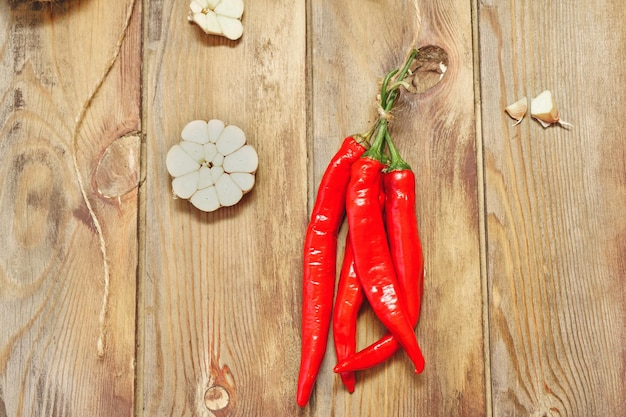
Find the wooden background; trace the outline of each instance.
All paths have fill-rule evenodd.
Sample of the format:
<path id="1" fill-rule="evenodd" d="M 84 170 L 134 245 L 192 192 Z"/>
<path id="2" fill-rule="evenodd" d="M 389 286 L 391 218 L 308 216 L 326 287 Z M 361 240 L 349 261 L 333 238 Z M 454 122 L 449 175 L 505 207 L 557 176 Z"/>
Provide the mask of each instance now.
<path id="1" fill-rule="evenodd" d="M 59 0 L 52 2 L 0 0 L 0 416 L 471 416 L 621 416 L 626 408 L 626 150 L 622 111 L 626 98 L 626 12 L 619 0 L 527 1 L 322 0 L 318 1 L 247 0 L 240 41 L 205 35 L 186 21 L 187 2 L 155 0 Z M 300 344 L 301 261 L 303 237 L 319 178 L 344 136 L 366 130 L 376 117 L 375 98 L 379 77 L 398 66 L 415 40 L 417 46 L 435 45 L 444 49 L 449 66 L 442 80 L 424 93 L 402 95 L 391 128 L 397 144 L 417 175 L 418 214 L 426 260 L 425 298 L 417 333 L 427 361 L 425 373 L 415 377 L 403 353 L 384 365 L 358 374 L 356 393 L 348 395 L 332 370 L 335 355 L 330 348 L 308 407 L 301 409 L 294 403 Z M 217 118 L 243 128 L 260 155 L 255 189 L 236 206 L 204 214 L 172 196 L 163 158 L 188 120 Z M 502 109 L 523 96 L 533 97 L 546 89 L 552 89 L 564 119 L 575 127 L 545 129 L 530 118 L 515 126 Z M 383 331 L 367 311 L 358 328 L 361 347 Z M 228 396 L 225 408 L 212 412 L 205 404 L 205 393 Z"/>

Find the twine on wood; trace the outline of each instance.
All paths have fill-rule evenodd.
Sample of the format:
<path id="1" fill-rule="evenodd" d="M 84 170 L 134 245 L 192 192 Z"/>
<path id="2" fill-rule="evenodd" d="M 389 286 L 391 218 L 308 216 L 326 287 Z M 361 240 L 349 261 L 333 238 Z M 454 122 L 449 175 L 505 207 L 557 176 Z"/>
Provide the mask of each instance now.
<path id="1" fill-rule="evenodd" d="M 104 287 L 101 307 L 98 320 L 99 320 L 98 336 L 96 349 L 97 357 L 101 359 L 105 356 L 106 342 L 106 320 L 108 308 L 108 303 L 110 291 L 110 267 L 107 252 L 106 243 L 100 222 L 88 197 L 84 182 L 78 163 L 78 139 L 79 131 L 85 118 L 87 112 L 94 98 L 100 89 L 118 58 L 128 29 L 133 12 L 136 0 L 132 0 L 128 6 L 124 23 L 121 33 L 114 48 L 112 57 L 107 63 L 100 77 L 81 108 L 75 122 L 72 138 L 73 153 L 72 155 L 73 163 L 77 180 L 82 197 L 94 226 L 99 240 L 99 245 L 103 260 L 103 275 Z"/>
<path id="2" fill-rule="evenodd" d="M 418 49 L 418 42 L 421 30 L 421 10 L 418 3 L 418 0 L 413 0 L 413 4 L 415 11 L 415 16 L 416 28 L 414 37 L 408 49 L 407 53 L 403 62 L 407 62 L 408 59 L 414 49 Z M 381 95 L 377 96 L 375 105 L 379 118 L 387 120 L 389 123 L 393 118 L 393 114 L 389 111 L 385 110 L 382 105 L 380 96 Z"/>

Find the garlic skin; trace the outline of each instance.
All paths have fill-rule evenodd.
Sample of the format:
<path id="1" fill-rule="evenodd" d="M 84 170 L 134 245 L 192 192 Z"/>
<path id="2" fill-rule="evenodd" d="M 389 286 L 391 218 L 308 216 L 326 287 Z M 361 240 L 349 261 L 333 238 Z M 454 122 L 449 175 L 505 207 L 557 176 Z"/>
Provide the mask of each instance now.
<path id="1" fill-rule="evenodd" d="M 242 199 L 243 195 L 251 190 L 255 183 L 255 174 L 258 167 L 258 156 L 255 149 L 246 143 L 245 133 L 238 127 L 233 125 L 226 125 L 220 120 L 214 119 L 207 122 L 200 120 L 191 121 L 182 129 L 180 142 L 172 146 L 166 156 L 166 167 L 172 178 L 172 189 L 175 197 L 188 200 L 198 209 L 207 212 L 215 211 L 221 207 L 234 205 Z"/>
<path id="2" fill-rule="evenodd" d="M 531 100 L 531 116 L 535 119 L 545 128 L 549 127 L 551 125 L 557 123 L 563 127 L 568 128 L 572 127 L 572 125 L 562 120 L 561 119 L 559 110 L 554 101 L 551 91 L 545 90 L 536 97 Z"/>
<path id="3" fill-rule="evenodd" d="M 528 101 L 526 97 L 523 98 L 505 108 L 505 112 L 512 118 L 517 122 L 512 126 L 515 126 L 521 122 L 525 116 L 527 112 L 528 105 Z"/>
<path id="4" fill-rule="evenodd" d="M 237 40 L 243 35 L 243 27 L 241 21 L 244 9 L 244 5 L 243 0 L 192 0 L 189 6 L 188 20 L 197 24 L 205 33 L 223 36 L 231 40 Z"/>

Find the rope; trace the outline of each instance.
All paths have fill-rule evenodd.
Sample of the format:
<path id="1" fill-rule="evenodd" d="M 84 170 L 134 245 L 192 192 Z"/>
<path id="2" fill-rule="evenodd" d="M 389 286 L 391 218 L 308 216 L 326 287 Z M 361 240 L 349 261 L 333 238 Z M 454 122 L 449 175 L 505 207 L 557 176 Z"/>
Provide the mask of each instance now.
<path id="1" fill-rule="evenodd" d="M 110 266 L 107 254 L 106 242 L 103 233 L 101 224 L 96 214 L 88 197 L 83 178 L 79 168 L 77 156 L 78 152 L 78 135 L 88 110 L 119 56 L 121 48 L 129 26 L 136 0 L 132 0 L 128 6 L 124 23 L 121 33 L 114 48 L 112 57 L 107 63 L 100 77 L 84 103 L 75 121 L 75 126 L 73 131 L 72 140 L 73 151 L 72 156 L 74 168 L 77 180 L 82 197 L 94 226 L 99 240 L 99 245 L 103 260 L 103 276 L 104 286 L 102 300 L 98 320 L 99 325 L 96 351 L 98 358 L 102 359 L 105 355 L 106 343 L 106 322 L 108 307 L 108 303 L 110 292 Z"/>

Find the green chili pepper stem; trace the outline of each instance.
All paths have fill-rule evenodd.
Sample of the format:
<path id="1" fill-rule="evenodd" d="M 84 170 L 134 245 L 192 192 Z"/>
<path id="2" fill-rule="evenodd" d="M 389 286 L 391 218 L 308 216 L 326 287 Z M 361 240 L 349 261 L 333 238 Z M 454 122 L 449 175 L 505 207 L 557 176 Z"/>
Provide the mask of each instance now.
<path id="1" fill-rule="evenodd" d="M 385 171 L 388 172 L 396 170 L 411 170 L 410 166 L 401 156 L 397 148 L 393 142 L 390 135 L 388 131 L 385 134 L 385 141 L 387 145 L 391 157 L 391 161 L 389 165 Z"/>
<path id="2" fill-rule="evenodd" d="M 404 79 L 409 71 L 410 66 L 416 57 L 418 52 L 416 49 L 413 49 L 409 55 L 402 68 L 400 71 L 396 70 L 390 72 L 385 79 L 387 81 L 383 83 L 381 95 L 381 105 L 386 111 L 390 110 L 398 94 L 398 90 L 400 86 L 406 86 Z M 396 74 L 398 74 L 397 81 L 387 90 L 388 81 Z"/>
<path id="3" fill-rule="evenodd" d="M 385 76 L 381 85 L 381 106 L 386 108 L 387 98 L 390 91 L 389 89 L 388 91 L 388 84 L 391 78 L 399 71 L 398 69 L 394 69 Z"/>
<path id="4" fill-rule="evenodd" d="M 379 123 L 375 138 L 370 147 L 362 156 L 367 157 L 374 159 L 378 161 L 384 162 L 385 156 L 383 152 L 385 143 L 385 135 L 387 131 L 387 119 L 380 119 Z"/>
<path id="5" fill-rule="evenodd" d="M 398 94 L 398 89 L 402 86 L 406 86 L 404 79 L 409 71 L 410 66 L 417 55 L 417 50 L 413 49 L 401 69 L 395 69 L 386 74 L 381 85 L 380 105 L 384 113 L 388 112 L 392 109 Z M 375 133 L 376 135 L 371 146 L 362 156 L 367 157 L 383 162 L 387 162 L 387 158 L 383 151 L 384 151 L 385 142 L 393 146 L 393 144 L 388 132 L 388 121 L 385 115 L 381 115 L 378 120 L 366 135 L 367 140 Z M 396 164 L 394 164 L 394 155 L 390 147 L 391 159 L 392 165 L 399 167 L 408 165 L 400 156 L 394 145 L 395 158 Z M 397 80 L 389 87 L 389 81 L 398 74 Z"/>

